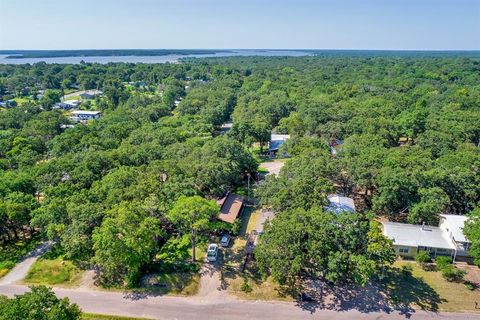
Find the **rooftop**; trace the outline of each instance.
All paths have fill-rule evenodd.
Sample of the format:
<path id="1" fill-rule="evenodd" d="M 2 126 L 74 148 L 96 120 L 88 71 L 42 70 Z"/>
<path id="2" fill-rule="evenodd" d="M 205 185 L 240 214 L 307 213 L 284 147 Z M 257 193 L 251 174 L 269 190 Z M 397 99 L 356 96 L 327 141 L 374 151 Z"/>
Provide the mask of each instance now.
<path id="1" fill-rule="evenodd" d="M 448 226 L 448 230 L 445 231 L 452 233 L 451 234 L 455 240 L 455 241 L 464 242 L 468 242 L 463 232 L 463 230 L 465 223 L 468 219 L 468 217 L 463 215 L 441 214 L 440 215 L 441 218 L 445 219 L 446 222 Z"/>
<path id="2" fill-rule="evenodd" d="M 216 202 L 222 207 L 218 216 L 218 219 L 229 223 L 233 223 L 240 213 L 242 209 L 244 201 L 243 197 L 238 196 L 231 193 Z"/>
<path id="3" fill-rule="evenodd" d="M 395 245 L 401 245 L 415 247 L 421 246 L 439 248 L 446 248 L 455 249 L 454 245 L 451 242 L 446 231 L 438 227 L 407 224 L 390 222 L 382 222 L 384 233 L 388 238 L 392 239 Z"/>
<path id="4" fill-rule="evenodd" d="M 272 151 L 278 150 L 285 142 L 287 140 L 290 138 L 290 135 L 282 134 L 271 134 L 271 140 L 269 144 L 269 150 Z"/>
<path id="5" fill-rule="evenodd" d="M 78 114 L 87 115 L 96 115 L 101 114 L 101 111 L 89 111 L 81 110 L 78 110 L 70 112 L 74 115 L 80 115 Z"/>
<path id="6" fill-rule="evenodd" d="M 350 212 L 354 212 L 356 211 L 354 201 L 352 198 L 342 196 L 335 194 L 327 196 L 327 197 L 330 203 L 326 210 L 330 212 L 337 213 L 337 214 L 345 211 Z"/>

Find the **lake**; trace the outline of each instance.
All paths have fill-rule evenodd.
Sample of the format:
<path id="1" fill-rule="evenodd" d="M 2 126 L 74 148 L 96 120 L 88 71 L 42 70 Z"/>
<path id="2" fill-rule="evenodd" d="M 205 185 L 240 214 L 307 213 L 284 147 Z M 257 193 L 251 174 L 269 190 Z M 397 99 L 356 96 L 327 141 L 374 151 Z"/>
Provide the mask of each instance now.
<path id="1" fill-rule="evenodd" d="M 84 56 L 61 57 L 47 58 L 34 58 L 6 59 L 7 55 L 0 55 L 0 64 L 31 64 L 41 62 L 45 62 L 51 64 L 55 63 L 62 64 L 79 64 L 82 60 L 88 63 L 100 63 L 102 64 L 120 62 L 131 63 L 173 63 L 177 62 L 182 58 L 201 58 L 220 57 L 243 56 L 291 56 L 296 57 L 312 55 L 312 52 L 297 50 L 232 50 L 228 52 L 220 52 L 209 54 L 191 54 L 185 55 L 171 54 L 159 56 Z"/>

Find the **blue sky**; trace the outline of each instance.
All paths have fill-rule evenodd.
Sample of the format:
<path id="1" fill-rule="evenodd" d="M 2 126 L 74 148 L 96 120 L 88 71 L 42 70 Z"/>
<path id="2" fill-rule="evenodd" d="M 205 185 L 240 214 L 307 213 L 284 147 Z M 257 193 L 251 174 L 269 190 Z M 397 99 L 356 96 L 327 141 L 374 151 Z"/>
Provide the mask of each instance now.
<path id="1" fill-rule="evenodd" d="M 73 49 L 102 48 L 308 48 L 331 49 L 383 49 L 480 50 L 480 0 L 165 0 L 0 0 L 0 49 Z"/>

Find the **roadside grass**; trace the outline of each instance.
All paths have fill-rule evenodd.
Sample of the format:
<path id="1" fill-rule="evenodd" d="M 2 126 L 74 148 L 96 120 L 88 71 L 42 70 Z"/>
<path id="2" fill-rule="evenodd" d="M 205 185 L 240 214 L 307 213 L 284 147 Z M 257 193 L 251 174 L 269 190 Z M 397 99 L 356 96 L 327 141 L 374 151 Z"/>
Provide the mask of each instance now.
<path id="1" fill-rule="evenodd" d="M 27 284 L 44 285 L 61 285 L 67 287 L 72 287 L 77 286 L 81 279 L 83 272 L 73 264 L 73 262 L 65 259 L 62 251 L 56 246 L 54 246 L 51 251 L 46 253 L 33 264 L 23 282 Z"/>
<path id="2" fill-rule="evenodd" d="M 140 318 L 134 317 L 136 318 L 128 317 L 110 315 L 96 314 L 87 313 L 83 313 L 81 317 L 82 320 L 150 320 L 147 318 Z"/>
<path id="3" fill-rule="evenodd" d="M 400 281 L 391 298 L 396 299 L 404 297 L 413 301 L 418 307 L 422 308 L 422 302 L 418 303 L 414 297 L 408 297 L 415 294 L 421 295 L 424 297 L 429 295 L 428 291 L 433 290 L 433 294 L 438 295 L 438 310 L 450 312 L 457 311 L 479 312 L 475 307 L 475 302 L 480 302 L 480 292 L 478 289 L 473 291 L 466 288 L 464 283 L 450 282 L 444 279 L 440 271 L 425 271 L 416 262 L 398 261 L 394 263 L 394 267 L 400 268 L 404 265 L 410 265 L 412 268 L 412 275 L 415 280 L 410 283 L 406 281 Z M 422 291 L 412 285 L 419 286 L 424 283 Z"/>
<path id="4" fill-rule="evenodd" d="M 197 294 L 200 286 L 200 275 L 195 272 L 175 272 L 171 273 L 167 273 L 148 275 L 148 283 L 141 287 L 140 290 L 147 293 L 171 295 L 190 296 Z"/>
<path id="5" fill-rule="evenodd" d="M 0 279 L 9 272 L 21 259 L 41 243 L 41 239 L 37 236 L 35 236 L 31 239 L 29 239 L 25 242 L 22 240 L 9 244 L 4 247 L 0 247 Z"/>

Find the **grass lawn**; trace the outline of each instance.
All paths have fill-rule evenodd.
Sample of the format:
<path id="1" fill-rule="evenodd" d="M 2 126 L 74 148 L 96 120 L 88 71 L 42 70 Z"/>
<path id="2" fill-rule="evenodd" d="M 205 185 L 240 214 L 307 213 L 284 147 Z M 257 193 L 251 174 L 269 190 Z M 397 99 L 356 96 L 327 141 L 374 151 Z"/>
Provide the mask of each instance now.
<path id="1" fill-rule="evenodd" d="M 84 320 L 145 320 L 148 318 L 138 318 L 126 317 L 109 315 L 95 314 L 87 313 L 83 313 L 81 319 Z"/>
<path id="2" fill-rule="evenodd" d="M 64 260 L 62 253 L 53 247 L 52 251 L 47 253 L 41 257 L 33 264 L 24 280 L 26 284 L 60 285 L 70 287 L 77 286 L 83 273 L 80 269 L 78 269 L 70 260 Z"/>
<path id="3" fill-rule="evenodd" d="M 475 301 L 480 302 L 480 292 L 478 289 L 473 291 L 467 289 L 463 283 L 450 282 L 445 280 L 439 271 L 424 271 L 417 263 L 404 261 L 396 261 L 393 267 L 400 267 L 403 265 L 410 264 L 413 268 L 412 276 L 417 279 L 419 284 L 424 285 L 426 288 L 417 294 L 427 295 L 427 293 L 430 289 L 438 295 L 439 301 L 438 308 L 442 311 L 467 311 L 471 312 L 475 311 Z M 405 284 L 396 289 L 401 297 L 416 291 L 414 287 L 413 289 L 411 285 Z"/>
<path id="4" fill-rule="evenodd" d="M 41 243 L 40 237 L 35 237 L 32 239 L 26 241 L 20 240 L 14 243 L 9 244 L 5 247 L 0 247 L 0 278 L 9 272 L 16 264 L 21 258 L 31 251 Z"/>
<path id="5" fill-rule="evenodd" d="M 27 97 L 15 97 L 13 100 L 17 101 L 16 102 L 19 106 L 24 104 L 30 101 L 31 101 L 31 99 Z"/>

